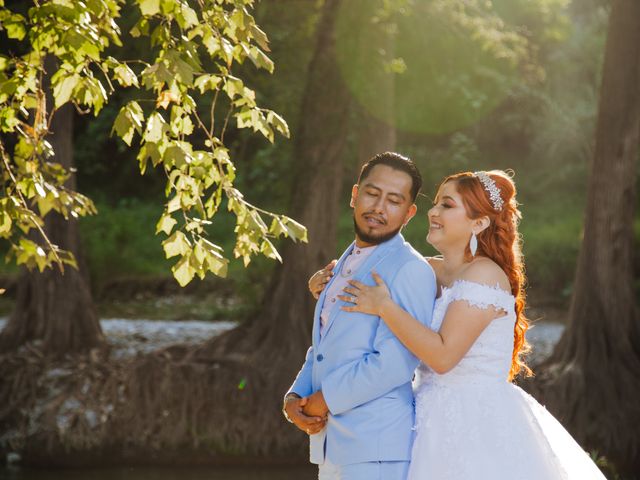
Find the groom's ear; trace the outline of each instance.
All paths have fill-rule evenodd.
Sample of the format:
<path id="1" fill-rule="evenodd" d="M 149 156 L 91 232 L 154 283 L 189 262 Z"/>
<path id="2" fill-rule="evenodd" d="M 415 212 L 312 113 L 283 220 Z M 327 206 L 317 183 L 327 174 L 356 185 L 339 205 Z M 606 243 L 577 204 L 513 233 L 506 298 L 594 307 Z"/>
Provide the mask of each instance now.
<path id="1" fill-rule="evenodd" d="M 412 218 L 416 215 L 417 211 L 417 206 L 414 202 L 410 207 L 405 217 L 405 219 L 402 226 L 406 226 Z"/>
<path id="2" fill-rule="evenodd" d="M 351 196 L 350 205 L 351 208 L 355 208 L 355 202 L 357 198 L 358 192 L 358 184 L 354 184 L 352 188 Z"/>

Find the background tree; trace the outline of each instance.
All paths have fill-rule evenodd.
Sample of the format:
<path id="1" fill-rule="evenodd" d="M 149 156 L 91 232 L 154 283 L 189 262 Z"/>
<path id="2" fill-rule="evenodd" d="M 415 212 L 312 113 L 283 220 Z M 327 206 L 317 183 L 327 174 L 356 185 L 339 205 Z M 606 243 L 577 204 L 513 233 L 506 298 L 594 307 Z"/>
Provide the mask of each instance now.
<path id="1" fill-rule="evenodd" d="M 73 255 L 79 268 L 67 268 L 65 272 L 54 269 L 38 272 L 25 270 L 18 284 L 16 303 L 11 319 L 0 335 L 0 351 L 14 348 L 31 340 L 43 341 L 42 350 L 57 354 L 86 350 L 104 345 L 104 339 L 92 298 L 87 269 L 81 250 L 79 232 L 76 218 L 65 219 L 63 215 L 54 211 L 45 216 L 43 230 L 52 243 Z M 54 152 L 54 159 L 65 171 L 71 172 L 63 188 L 76 191 L 73 144 L 73 122 L 74 110 L 71 104 L 63 105 L 52 119 L 48 139 Z M 50 84 L 50 75 L 56 68 L 56 62 L 49 56 L 45 62 L 45 80 Z M 43 241 L 32 234 L 32 239 L 38 243 Z M 48 103 L 53 104 L 53 97 L 49 94 Z M 49 90 L 50 85 L 45 85 L 45 91 Z"/>
<path id="2" fill-rule="evenodd" d="M 634 431 L 627 426 L 640 423 L 640 407 L 636 399 L 640 376 L 640 323 L 635 302 L 633 261 L 634 245 L 633 221 L 636 204 L 637 169 L 640 138 L 640 3 L 633 0 L 617 0 L 612 3 L 602 79 L 594 155 L 589 180 L 583 242 L 580 251 L 568 325 L 552 356 L 539 368 L 532 388 L 584 446 L 604 454 L 628 473 L 640 471 L 640 441 Z"/>
<path id="3" fill-rule="evenodd" d="M 180 257 L 171 270 L 182 287 L 198 276 L 203 279 L 208 271 L 225 277 L 228 261 L 220 247 L 208 240 L 206 228 L 224 201 L 237 220 L 234 254 L 247 264 L 253 255 L 261 253 L 270 258 L 281 259 L 270 239 L 285 236 L 306 241 L 306 229 L 288 217 L 269 213 L 248 203 L 234 185 L 235 168 L 223 139 L 230 117 L 234 117 L 239 128 L 250 128 L 273 141 L 275 130 L 288 136 L 288 125 L 277 113 L 257 106 L 254 92 L 230 72 L 232 65 L 250 59 L 257 67 L 273 71 L 273 62 L 266 56 L 267 38 L 247 10 L 254 2 L 197 2 L 193 7 L 181 0 L 164 2 L 141 0 L 135 4 L 135 23 L 129 34 L 149 41 L 149 59 L 121 60 L 105 51 L 110 46 L 123 46 L 119 23 L 122 0 L 111 0 L 78 8 L 70 1 L 34 3 L 23 16 L 0 3 L 0 20 L 8 38 L 20 43 L 26 54 L 0 58 L 0 129 L 14 139 L 15 147 L 11 152 L 1 139 L 3 191 L 0 200 L 0 236 L 11 243 L 10 252 L 19 264 L 42 271 L 55 261 L 62 272 L 64 263 L 77 265 L 73 253 L 50 241 L 42 222 L 50 210 L 72 218 L 96 211 L 92 201 L 75 191 L 72 179 L 70 112 L 61 116 L 58 144 L 62 152 L 56 155 L 47 140 L 56 111 L 70 102 L 78 108 L 98 114 L 115 90 L 114 84 L 138 89 L 141 98 L 128 101 L 115 118 L 113 130 L 129 147 L 137 135 L 141 144 L 137 158 L 142 174 L 150 164 L 161 169 L 166 176 L 165 194 L 169 199 L 155 231 L 169 236 L 162 244 L 167 258 Z M 73 283 L 82 293 L 81 308 L 71 307 L 70 297 L 53 291 L 39 296 L 35 287 L 21 289 L 20 300 L 1 341 L 5 347 L 15 347 L 28 340 L 45 339 L 44 347 L 58 353 L 66 347 L 88 348 L 100 342 L 100 334 L 95 315 L 86 322 L 83 317 L 94 309 L 79 276 Z M 61 232 L 55 242 L 74 237 L 73 228 L 50 224 L 51 231 Z M 200 111 L 192 96 L 196 93 L 213 96 L 205 112 Z M 59 302 L 61 314 L 53 329 L 45 328 L 46 316 L 57 311 Z M 74 330 L 87 335 L 84 342 L 70 339 Z M 34 242 L 25 235 L 35 228 L 41 237 Z M 51 61 L 46 72 L 44 59 L 57 59 L 58 65 Z M 77 240 L 63 243 L 76 250 Z M 273 218 L 270 227 L 264 222 L 263 215 Z M 54 341 L 49 333 L 56 332 L 63 337 Z"/>

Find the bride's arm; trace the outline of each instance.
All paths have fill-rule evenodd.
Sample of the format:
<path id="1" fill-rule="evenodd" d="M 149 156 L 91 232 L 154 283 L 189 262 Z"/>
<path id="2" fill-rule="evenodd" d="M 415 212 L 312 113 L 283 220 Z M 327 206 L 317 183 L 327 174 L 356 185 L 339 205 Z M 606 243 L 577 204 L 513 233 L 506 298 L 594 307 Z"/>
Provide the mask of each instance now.
<path id="1" fill-rule="evenodd" d="M 488 324 L 502 313 L 494 308 L 482 309 L 470 306 L 466 301 L 455 301 L 450 304 L 439 332 L 435 332 L 422 324 L 399 306 L 391 298 L 388 290 L 382 279 L 375 273 L 371 273 L 378 286 L 370 287 L 355 281 L 349 282 L 352 286 L 344 290 L 351 295 L 341 296 L 342 300 L 350 302 L 356 297 L 357 305 L 342 307 L 347 311 L 356 311 L 380 316 L 395 335 L 413 354 L 439 374 L 446 373 L 458 364 Z"/>

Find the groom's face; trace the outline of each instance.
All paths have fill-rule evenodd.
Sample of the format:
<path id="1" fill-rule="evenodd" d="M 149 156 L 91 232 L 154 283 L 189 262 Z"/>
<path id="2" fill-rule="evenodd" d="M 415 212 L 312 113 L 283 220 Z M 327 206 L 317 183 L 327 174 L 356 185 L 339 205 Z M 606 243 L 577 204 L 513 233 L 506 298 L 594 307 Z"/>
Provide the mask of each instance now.
<path id="1" fill-rule="evenodd" d="M 351 205 L 354 210 L 354 225 L 357 237 L 361 246 L 377 245 L 395 236 L 401 229 L 416 213 L 416 207 L 411 196 L 412 179 L 409 174 L 392 168 L 386 165 L 376 165 L 365 178 L 361 179 L 360 184 L 354 186 L 352 192 Z"/>

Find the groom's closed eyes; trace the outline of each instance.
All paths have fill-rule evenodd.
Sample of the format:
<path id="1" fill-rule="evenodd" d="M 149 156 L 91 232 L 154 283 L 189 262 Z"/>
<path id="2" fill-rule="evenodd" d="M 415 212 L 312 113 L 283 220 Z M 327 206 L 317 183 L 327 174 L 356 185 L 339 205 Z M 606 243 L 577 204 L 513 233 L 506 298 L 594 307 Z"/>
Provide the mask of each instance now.
<path id="1" fill-rule="evenodd" d="M 403 203 L 407 199 L 401 193 L 391 192 L 387 194 L 387 196 L 390 202 L 395 205 L 399 205 Z M 367 183 L 364 187 L 365 187 L 365 194 L 374 197 L 381 195 L 383 193 L 381 189 L 372 184 Z"/>

